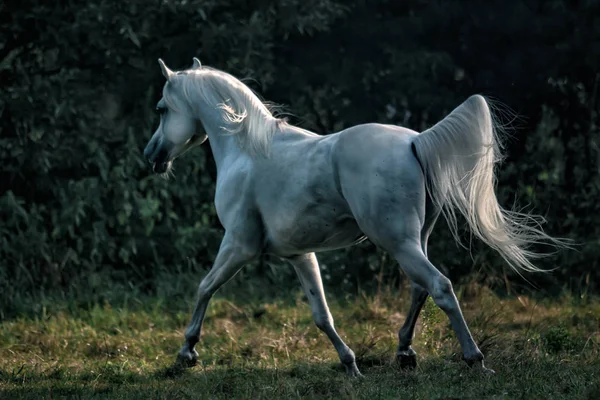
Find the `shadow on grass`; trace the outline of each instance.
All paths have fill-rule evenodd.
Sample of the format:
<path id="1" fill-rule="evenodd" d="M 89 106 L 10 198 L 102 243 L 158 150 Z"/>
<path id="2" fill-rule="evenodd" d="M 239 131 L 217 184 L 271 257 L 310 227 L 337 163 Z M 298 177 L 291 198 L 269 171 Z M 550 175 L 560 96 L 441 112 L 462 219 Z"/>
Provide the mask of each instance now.
<path id="1" fill-rule="evenodd" d="M 279 368 L 263 368 L 250 365 L 209 368 L 198 365 L 192 368 L 187 368 L 177 364 L 168 365 L 151 372 L 145 373 L 119 369 L 116 365 L 100 367 L 93 371 L 74 373 L 59 367 L 42 372 L 22 368 L 12 371 L 0 371 L 0 398 L 30 399 L 63 397 L 74 398 L 109 398 L 113 399 L 138 398 L 272 398 L 306 397 L 313 398 L 339 398 L 354 397 L 350 394 L 372 391 L 371 384 L 377 384 L 396 394 L 404 392 L 414 386 L 420 386 L 422 380 L 441 371 L 439 367 L 430 362 L 414 371 L 401 370 L 390 357 L 360 357 L 358 365 L 364 375 L 363 379 L 353 379 L 346 376 L 344 367 L 338 362 L 296 363 Z M 460 365 L 453 365 L 463 371 Z"/>
<path id="2" fill-rule="evenodd" d="M 600 381 L 597 376 L 598 364 L 561 363 L 556 360 L 506 359 L 491 359 L 490 364 L 498 373 L 494 376 L 484 375 L 451 358 L 424 358 L 416 370 L 402 370 L 388 357 L 369 357 L 361 360 L 359 367 L 365 376 L 361 379 L 352 379 L 346 376 L 340 363 L 296 363 L 282 367 L 264 368 L 252 365 L 221 367 L 203 367 L 185 368 L 168 366 L 146 373 L 122 369 L 116 366 L 108 366 L 80 373 L 73 373 L 61 368 L 43 372 L 30 371 L 24 368 L 14 371 L 0 371 L 0 398 L 23 399 L 56 398 L 108 398 L 112 399 L 155 398 L 181 399 L 196 398 L 226 399 L 239 398 L 265 399 L 280 398 L 432 398 L 440 399 L 489 398 L 565 398 L 600 399 Z"/>

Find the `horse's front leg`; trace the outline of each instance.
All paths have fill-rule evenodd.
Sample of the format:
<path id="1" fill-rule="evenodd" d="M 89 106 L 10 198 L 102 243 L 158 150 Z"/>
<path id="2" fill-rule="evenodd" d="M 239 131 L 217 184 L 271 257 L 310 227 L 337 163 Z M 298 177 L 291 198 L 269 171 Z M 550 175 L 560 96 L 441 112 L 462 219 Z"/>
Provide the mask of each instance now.
<path id="1" fill-rule="evenodd" d="M 215 292 L 224 284 L 229 280 L 242 268 L 244 264 L 250 261 L 258 255 L 260 250 L 257 246 L 250 245 L 249 243 L 226 233 L 212 268 L 201 282 L 198 289 L 196 305 L 190 322 L 185 333 L 185 341 L 183 346 L 179 352 L 177 359 L 177 364 L 187 367 L 193 366 L 197 361 L 198 354 L 194 349 L 200 338 L 201 328 L 209 302 Z"/>
<path id="2" fill-rule="evenodd" d="M 327 304 L 318 263 L 314 253 L 311 253 L 289 259 L 290 263 L 294 266 L 302 285 L 311 307 L 314 320 L 317 327 L 327 335 L 337 351 L 342 364 L 345 366 L 347 374 L 352 377 L 357 377 L 361 376 L 355 361 L 355 354 L 343 341 L 335 330 L 333 320 Z"/>

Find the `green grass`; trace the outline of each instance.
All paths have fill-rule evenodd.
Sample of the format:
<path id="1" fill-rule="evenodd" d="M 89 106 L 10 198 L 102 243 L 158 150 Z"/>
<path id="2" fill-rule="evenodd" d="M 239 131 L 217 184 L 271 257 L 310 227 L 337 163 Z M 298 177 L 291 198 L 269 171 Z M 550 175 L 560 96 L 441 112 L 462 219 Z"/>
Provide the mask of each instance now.
<path id="1" fill-rule="evenodd" d="M 170 367 L 182 342 L 183 332 L 190 316 L 191 303 L 182 303 L 178 309 L 169 308 L 159 298 L 125 308 L 113 308 L 108 304 L 53 314 L 9 320 L 0 324 L 0 398 L 89 398 L 130 399 L 245 398 L 249 399 L 300 398 L 521 399 L 600 398 L 600 301 L 569 299 L 535 301 L 529 298 L 500 299 L 482 288 L 477 294 L 460 295 L 465 315 L 477 342 L 486 356 L 486 365 L 496 370 L 495 376 L 486 376 L 468 368 L 460 359 L 460 348 L 445 316 L 429 299 L 419 321 L 414 345 L 420 365 L 413 371 L 400 370 L 394 363 L 398 329 L 408 308 L 407 298 L 386 293 L 371 297 L 329 300 L 337 329 L 357 355 L 363 379 L 353 380 L 346 377 L 330 342 L 313 324 L 309 308 L 300 294 L 269 302 L 214 299 L 209 308 L 202 339 L 197 347 L 201 362 L 195 368 L 179 372 Z"/>

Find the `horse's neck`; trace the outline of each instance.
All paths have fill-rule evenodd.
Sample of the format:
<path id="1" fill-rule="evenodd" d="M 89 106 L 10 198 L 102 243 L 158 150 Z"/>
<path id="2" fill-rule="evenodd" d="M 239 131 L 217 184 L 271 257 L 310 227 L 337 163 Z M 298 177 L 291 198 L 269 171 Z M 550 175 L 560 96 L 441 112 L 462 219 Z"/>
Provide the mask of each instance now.
<path id="1" fill-rule="evenodd" d="M 209 141 L 218 172 L 221 172 L 226 169 L 230 160 L 235 160 L 244 153 L 240 145 L 241 141 L 239 135 L 246 135 L 248 132 L 242 131 L 230 135 L 224 127 L 226 123 L 220 113 L 214 111 L 214 107 L 199 107 L 200 111 L 198 117 L 201 121 L 208 135 Z M 317 134 L 288 124 L 284 124 L 276 129 L 284 133 L 283 137 L 290 139 L 293 137 L 312 136 L 320 136 Z M 272 139 L 277 141 L 277 136 Z"/>
<path id="2" fill-rule="evenodd" d="M 225 161 L 228 156 L 241 152 L 238 139 L 235 134 L 230 134 L 225 130 L 223 128 L 224 122 L 222 117 L 219 113 L 213 112 L 200 112 L 198 117 L 201 121 L 208 136 L 209 142 L 217 168 L 217 171 L 223 170 L 227 166 Z M 211 110 L 207 106 L 200 109 Z M 243 131 L 237 134 L 244 134 Z"/>
<path id="3" fill-rule="evenodd" d="M 233 135 L 229 135 L 221 129 L 207 129 L 208 139 L 218 172 L 226 168 L 226 161 L 227 157 L 241 151 L 236 137 Z"/>

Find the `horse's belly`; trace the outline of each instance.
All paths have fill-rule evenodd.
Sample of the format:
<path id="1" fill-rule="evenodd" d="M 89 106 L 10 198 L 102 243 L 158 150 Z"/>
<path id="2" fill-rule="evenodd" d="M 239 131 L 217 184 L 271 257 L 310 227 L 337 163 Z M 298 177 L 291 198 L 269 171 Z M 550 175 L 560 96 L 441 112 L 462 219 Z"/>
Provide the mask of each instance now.
<path id="1" fill-rule="evenodd" d="M 352 216 L 327 218 L 326 216 L 312 217 L 301 216 L 297 219 L 288 221 L 281 220 L 272 227 L 267 227 L 267 252 L 282 256 L 288 256 L 313 252 L 332 250 L 345 247 L 364 240 L 365 236 Z"/>

